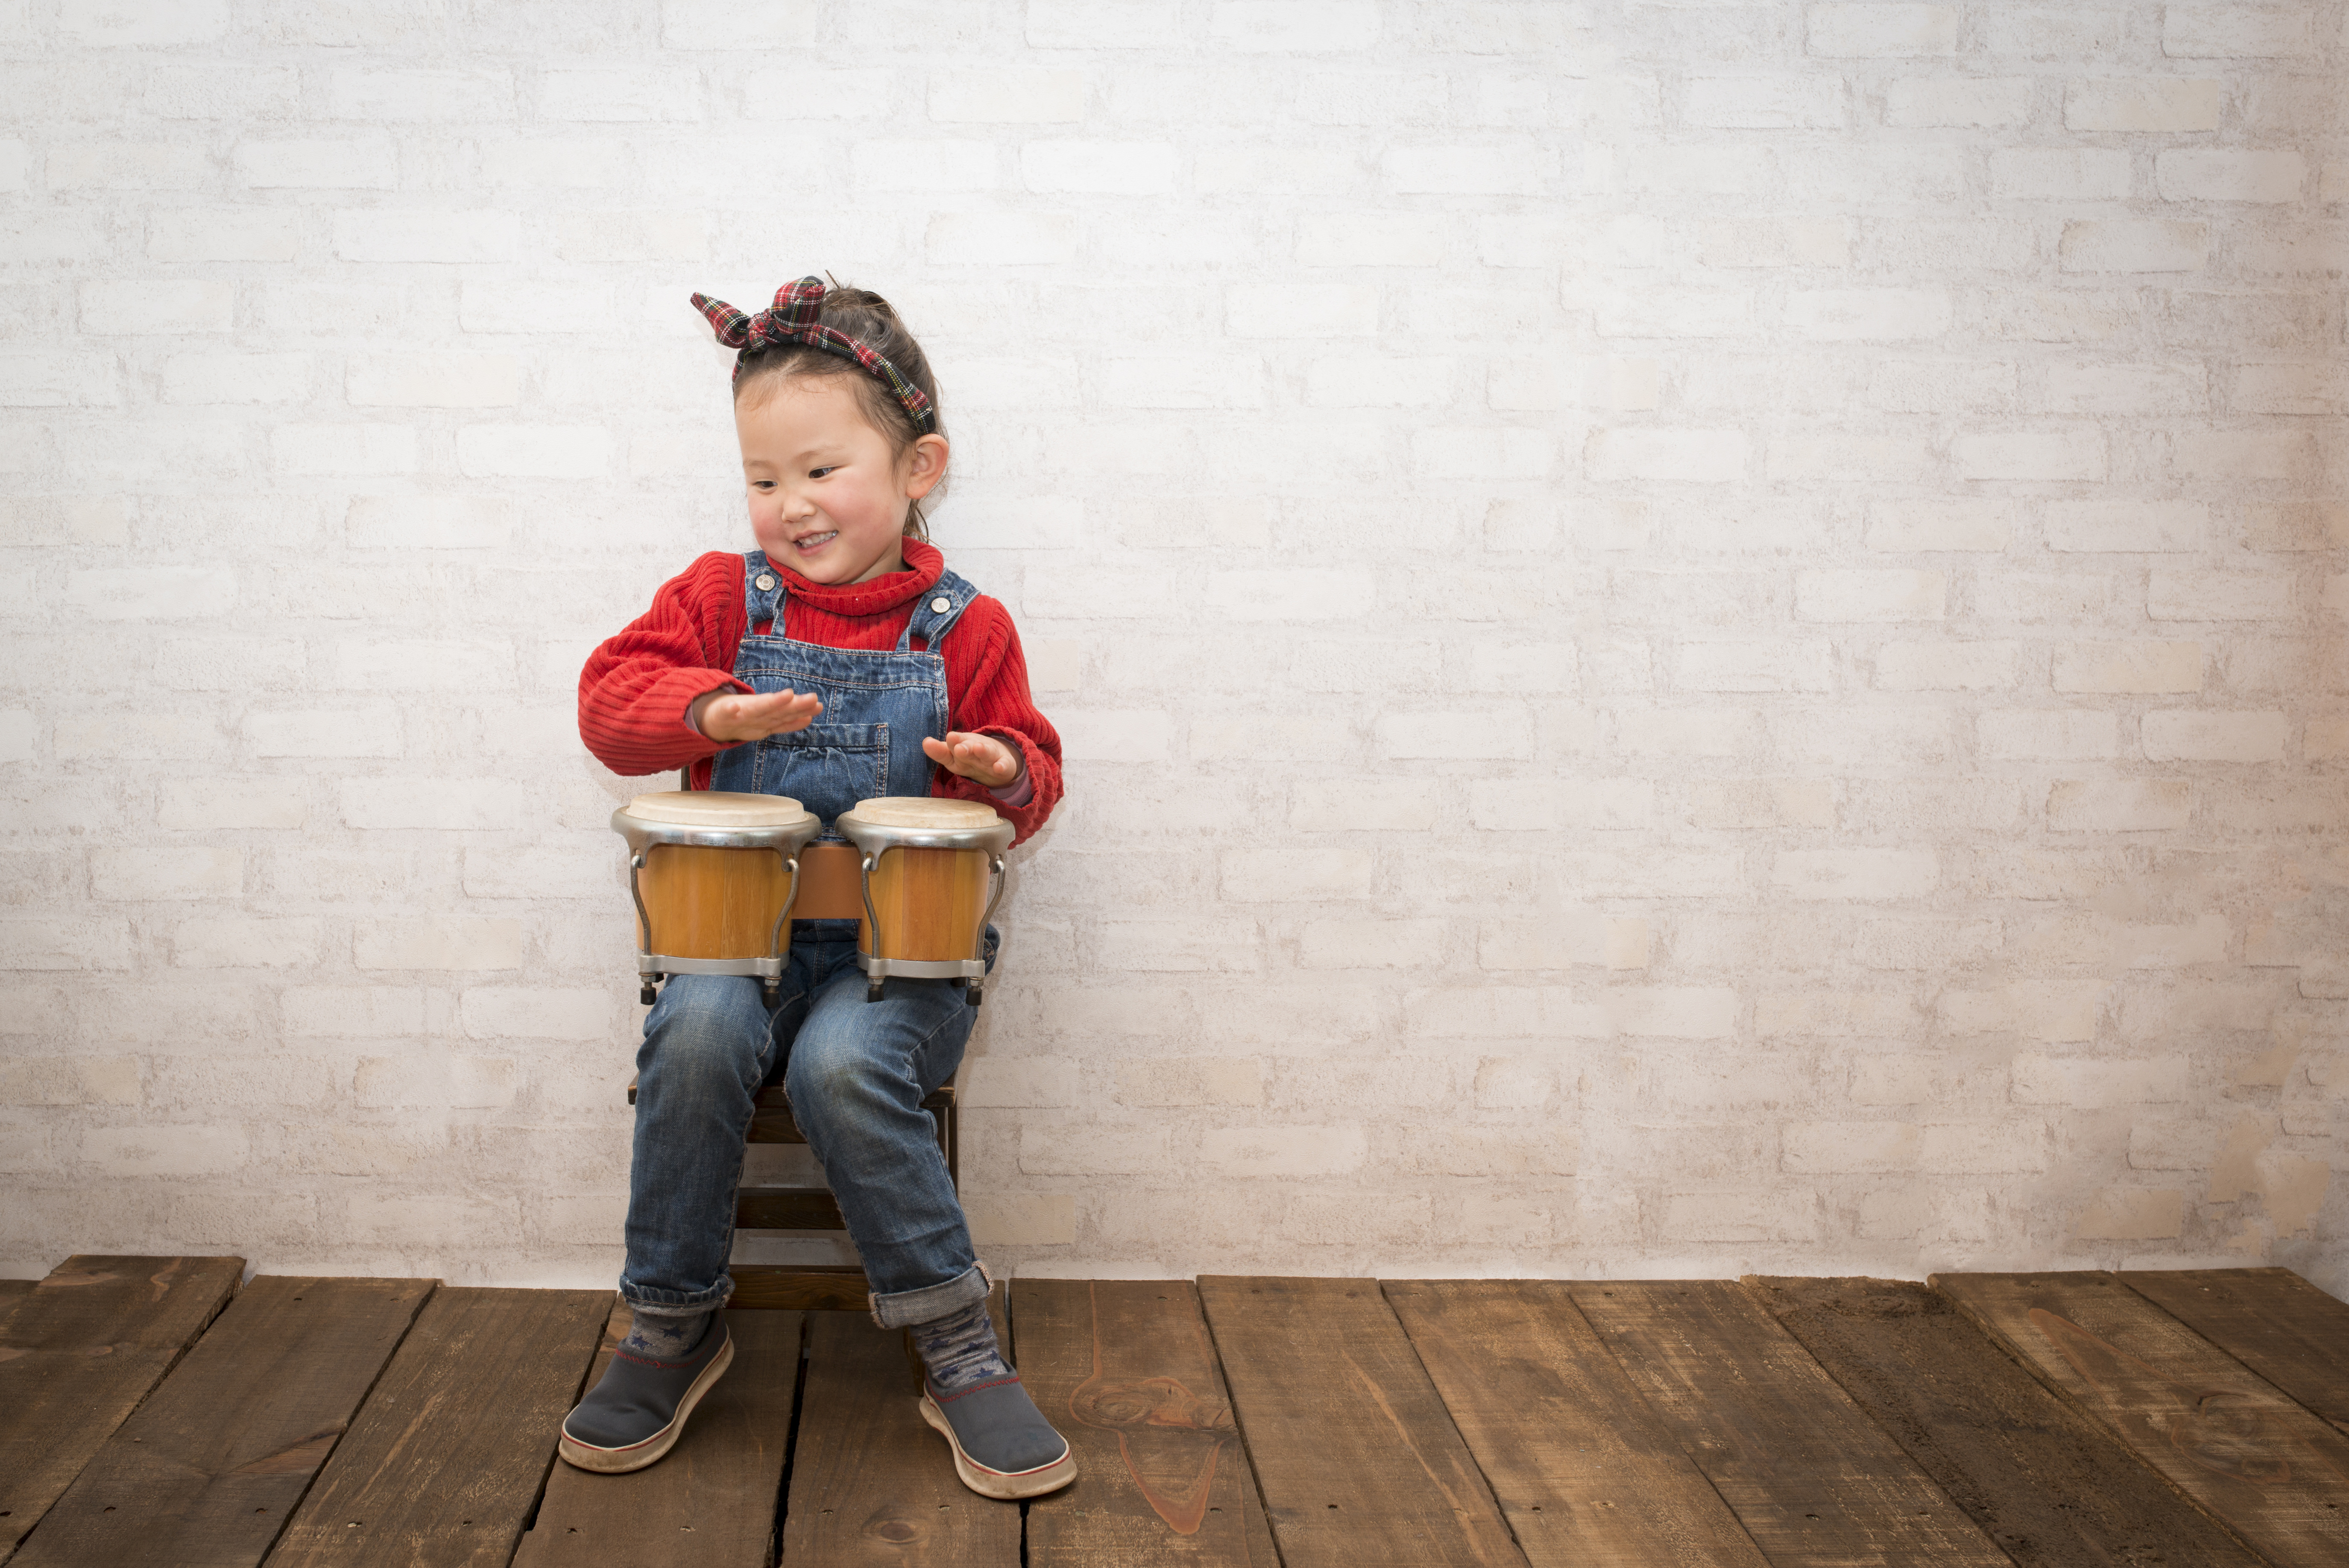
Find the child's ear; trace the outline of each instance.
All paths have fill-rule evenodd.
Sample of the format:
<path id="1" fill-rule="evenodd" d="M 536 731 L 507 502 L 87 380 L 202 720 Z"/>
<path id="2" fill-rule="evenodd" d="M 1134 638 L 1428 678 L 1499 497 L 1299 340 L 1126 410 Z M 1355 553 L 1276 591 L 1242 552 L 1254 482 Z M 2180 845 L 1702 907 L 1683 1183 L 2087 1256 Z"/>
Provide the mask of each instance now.
<path id="1" fill-rule="evenodd" d="M 935 433 L 920 436 L 906 453 L 908 471 L 905 490 L 910 498 L 918 500 L 926 495 L 945 476 L 950 451 L 947 439 Z"/>

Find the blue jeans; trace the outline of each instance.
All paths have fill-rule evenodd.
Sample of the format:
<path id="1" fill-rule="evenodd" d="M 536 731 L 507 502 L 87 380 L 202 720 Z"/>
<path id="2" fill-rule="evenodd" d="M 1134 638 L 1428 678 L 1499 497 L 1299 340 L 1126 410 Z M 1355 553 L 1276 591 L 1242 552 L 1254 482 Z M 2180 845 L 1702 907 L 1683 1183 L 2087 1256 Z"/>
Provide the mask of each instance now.
<path id="1" fill-rule="evenodd" d="M 874 1316 L 887 1327 L 930 1321 L 986 1296 L 960 1205 L 922 1098 L 954 1077 L 976 1017 L 961 988 L 941 981 L 889 980 L 880 1002 L 866 1002 L 866 979 L 855 964 L 855 922 L 825 920 L 797 925 L 776 1008 L 770 1013 L 756 979 L 683 975 L 668 979 L 647 1020 L 640 1050 L 625 1266 L 619 1289 L 633 1309 L 657 1316 L 720 1306 L 734 1288 L 727 1271 L 744 1145 L 756 1095 L 781 1060 L 794 1116 L 824 1172 L 870 1282 Z M 997 942 L 990 928 L 985 950 L 991 967 Z"/>

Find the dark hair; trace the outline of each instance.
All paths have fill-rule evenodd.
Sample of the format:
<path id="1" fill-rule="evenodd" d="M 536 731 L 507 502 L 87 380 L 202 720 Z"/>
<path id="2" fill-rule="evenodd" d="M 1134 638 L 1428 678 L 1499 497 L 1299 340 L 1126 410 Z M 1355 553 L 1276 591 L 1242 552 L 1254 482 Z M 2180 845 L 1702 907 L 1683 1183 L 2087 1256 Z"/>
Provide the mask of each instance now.
<path id="1" fill-rule="evenodd" d="M 886 383 L 854 360 L 805 344 L 789 343 L 761 348 L 746 358 L 732 388 L 738 405 L 755 385 L 768 387 L 782 379 L 803 377 L 849 377 L 867 421 L 889 441 L 893 459 L 902 458 L 924 431 L 899 403 Z M 823 324 L 855 337 L 883 356 L 927 397 L 936 421 L 927 433 L 945 435 L 938 389 L 926 354 L 888 301 L 872 291 L 843 286 L 830 288 L 823 296 L 820 318 Z M 926 541 L 928 535 L 920 500 L 910 504 L 904 530 L 906 536 Z"/>

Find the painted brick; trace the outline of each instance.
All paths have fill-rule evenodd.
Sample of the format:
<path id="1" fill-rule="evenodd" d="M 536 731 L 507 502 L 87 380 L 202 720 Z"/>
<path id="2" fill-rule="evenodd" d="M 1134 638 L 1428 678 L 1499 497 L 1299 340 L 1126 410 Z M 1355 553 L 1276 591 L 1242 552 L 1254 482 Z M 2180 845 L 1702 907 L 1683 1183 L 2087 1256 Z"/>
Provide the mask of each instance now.
<path id="1" fill-rule="evenodd" d="M 2064 124 L 2068 130 L 2095 131 L 2181 132 L 2215 130 L 2220 128 L 2224 84 L 2215 79 L 2178 77 L 2085 78 L 2067 84 L 2064 99 Z"/>
<path id="2" fill-rule="evenodd" d="M 2344 377 L 2341 368 L 2328 363 L 2299 362 L 2246 364 L 2237 367 L 2231 403 L 2238 411 L 2288 414 L 2336 414 L 2349 408 L 2349 379 Z"/>
<path id="3" fill-rule="evenodd" d="M 183 921 L 174 929 L 171 936 L 171 961 L 179 967 L 211 970 L 259 967 L 285 968 L 315 966 L 322 960 L 324 923 L 316 918 L 220 918 Z"/>
<path id="4" fill-rule="evenodd" d="M 1262 1064 L 1254 1058 L 1182 1057 L 1141 1059 L 1120 1066 L 1116 1099 L 1124 1105 L 1161 1107 L 1261 1105 L 1265 1099 Z"/>
<path id="5" fill-rule="evenodd" d="M 2067 222 L 2059 246 L 2061 267 L 2067 272 L 2189 272 L 2201 270 L 2209 257 L 2208 224 L 2197 222 L 2116 220 Z"/>
<path id="6" fill-rule="evenodd" d="M 244 855 L 239 850 L 212 848 L 93 849 L 88 859 L 92 896 L 111 900 L 199 899 L 239 896 L 244 888 Z"/>
<path id="7" fill-rule="evenodd" d="M 1815 57 L 1836 58 L 1872 58 L 1954 55 L 1958 47 L 1959 8 L 1945 5 L 1876 3 L 1811 5 L 1805 9 L 1806 40 L 1808 52 Z"/>
<path id="8" fill-rule="evenodd" d="M 60 36 L 79 46 L 101 47 L 155 47 L 220 42 L 233 26 L 228 0 L 63 0 L 57 12 L 55 25 Z"/>
<path id="9" fill-rule="evenodd" d="M 1959 437 L 1951 445 L 1951 456 L 1962 476 L 1974 480 L 2088 481 L 2106 479 L 2108 466 L 2107 446 L 2102 435 L 2092 429 L 1988 433 Z"/>
<path id="10" fill-rule="evenodd" d="M 2033 82 L 2027 77 L 2001 78 L 1910 78 L 1895 79 L 1886 86 L 1885 123 L 1902 128 L 1955 127 L 1992 128 L 2026 124 L 2031 117 Z"/>
<path id="11" fill-rule="evenodd" d="M 1841 76 L 1824 74 L 1813 76 L 1692 76 L 1684 86 L 1683 122 L 1693 127 L 1738 130 L 1836 129 L 1845 124 L 1844 85 Z"/>
<path id="12" fill-rule="evenodd" d="M 455 353 L 354 356 L 347 365 L 345 396 L 353 406 L 440 407 L 473 408 L 508 406 L 519 401 L 522 368 L 519 358 L 508 354 Z"/>
<path id="13" fill-rule="evenodd" d="M 328 73 L 326 90 L 332 115 L 338 119 L 399 123 L 510 120 L 515 114 L 514 88 L 508 71 L 499 67 L 450 69 L 337 69 Z"/>
<path id="14" fill-rule="evenodd" d="M 1745 435 L 1738 430 L 1673 430 L 1652 428 L 1628 428 L 1593 431 L 1586 444 L 1582 460 L 1590 477 L 1602 481 L 1664 480 L 1719 483 L 1744 478 L 1750 459 Z"/>
<path id="15" fill-rule="evenodd" d="M 945 265 L 1018 265 L 1059 263 L 1074 259 L 1079 241 L 1079 226 L 1072 215 L 1046 213 L 945 213 L 932 216 L 926 232 L 926 252 L 931 261 Z"/>
<path id="16" fill-rule="evenodd" d="M 1068 1194 L 998 1194 L 972 1193 L 962 1196 L 973 1241 L 981 1246 L 1061 1246 L 1074 1244 L 1078 1240 L 1076 1198 Z"/>
<path id="17" fill-rule="evenodd" d="M 522 923 L 509 919 L 441 917 L 418 919 L 361 921 L 355 930 L 353 948 L 354 965 L 360 970 L 502 970 L 519 968 L 522 957 Z"/>
<path id="18" fill-rule="evenodd" d="M 1896 340 L 1934 337 L 1947 331 L 1953 318 L 1953 306 L 1946 291 L 1930 289 L 1875 288 L 1798 291 L 1789 295 L 1786 306 L 1787 325 L 1803 337 L 1827 341 Z"/>
<path id="19" fill-rule="evenodd" d="M 1362 0 L 1217 0 L 1209 12 L 1208 35 L 1215 42 L 1245 52 L 1306 53 L 1340 52 L 1367 48 L 1378 41 L 1381 32 L 1378 5 Z"/>
<path id="20" fill-rule="evenodd" d="M 2199 501 L 2147 501 L 2129 502 L 2049 502 L 2043 512 L 2044 524 L 2049 547 L 2060 551 L 2195 552 L 2208 547 L 2212 539 L 2209 507 Z"/>
<path id="21" fill-rule="evenodd" d="M 398 186 L 399 170 L 397 145 L 387 137 L 361 137 L 336 139 L 274 139 L 240 142 L 233 151 L 232 163 L 240 183 L 254 189 L 289 189 L 392 190 Z"/>
<path id="22" fill-rule="evenodd" d="M 1915 898 L 1930 894 L 1941 880 L 1938 857 L 1930 851 L 1885 849 L 1785 850 L 1772 858 L 1770 882 L 1794 897 L 1806 899 L 1871 900 Z"/>
<path id="23" fill-rule="evenodd" d="M 1872 684 L 1881 691 L 1993 691 L 2009 689 L 2017 684 L 2021 646 L 2013 642 L 1889 642 L 1877 653 Z"/>
<path id="24" fill-rule="evenodd" d="M 2113 150 L 2059 148 L 2011 148 L 1992 153 L 1989 169 L 1992 193 L 2002 199 L 2079 202 L 2125 200 L 2132 193 L 2129 154 Z"/>
<path id="25" fill-rule="evenodd" d="M 88 1129 L 80 1135 L 75 1158 L 116 1177 L 194 1178 L 240 1172 L 251 1162 L 253 1153 L 248 1135 L 242 1127 L 174 1123 Z"/>
<path id="26" fill-rule="evenodd" d="M 2047 825 L 2053 831 L 2088 832 L 2173 830 L 2189 826 L 2193 813 L 2193 786 L 2181 781 L 2126 780 L 2122 781 L 2062 781 L 2052 786 L 2047 804 Z"/>
<path id="27" fill-rule="evenodd" d="M 2313 18 L 2301 8 L 2276 5 L 2217 3 L 2165 5 L 2160 46 L 2166 57 L 2193 58 L 2231 58 L 2302 56 L 2313 51 Z"/>
<path id="28" fill-rule="evenodd" d="M 136 282 L 85 282 L 78 286 L 79 316 L 83 331 L 96 335 L 160 335 L 228 331 L 233 325 L 234 290 L 227 282 L 148 279 Z"/>
<path id="29" fill-rule="evenodd" d="M 306 354 L 192 353 L 174 355 L 160 365 L 157 382 L 164 402 L 178 404 L 264 403 L 295 403 L 308 399 L 312 383 L 313 359 Z"/>
<path id="30" fill-rule="evenodd" d="M 2177 413 L 2199 411 L 2207 407 L 2209 372 L 2201 363 L 2052 364 L 2046 368 L 2044 406 L 2051 411 L 2075 413 Z M 2174 504 L 2147 503 L 2148 510 Z"/>
<path id="31" fill-rule="evenodd" d="M 2148 574 L 2147 614 L 2157 620 L 2247 620 L 2287 618 L 2293 615 L 2293 585 L 2290 577 L 2279 573 L 2220 572 L 2198 573 L 2156 570 Z"/>
<path id="32" fill-rule="evenodd" d="M 2323 457 L 2313 432 L 2302 430 L 2183 431 L 2172 438 L 2172 468 L 2179 475 L 2194 479 L 2310 482 L 2323 472 Z"/>
<path id="33" fill-rule="evenodd" d="M 1945 616 L 1946 581 L 1941 573 L 1902 570 L 1852 569 L 1798 573 L 1795 585 L 1795 612 L 1799 618 L 1815 621 L 1885 622 L 1940 619 Z"/>
<path id="34" fill-rule="evenodd" d="M 2009 504 L 1995 501 L 1907 498 L 1870 504 L 1865 543 L 1869 550 L 1891 552 L 1933 551 L 1938 550 L 1994 552 L 2008 549 L 2014 535 L 2013 510 Z"/>
<path id="35" fill-rule="evenodd" d="M 1761 1242 L 1814 1243 L 1824 1238 L 1826 1220 L 1818 1195 L 1812 1190 L 1798 1189 L 1764 1191 L 1687 1192 L 1671 1194 L 1663 1199 L 1660 1228 L 1666 1241 L 1747 1244 Z M 1877 8 L 1872 6 L 1850 6 L 1854 10 Z"/>
<path id="36" fill-rule="evenodd" d="M 2060 643 L 2054 649 L 2053 684 L 2056 691 L 2121 693 L 2198 691 L 2202 689 L 2203 647 L 2199 642 L 2137 640 L 2134 641 Z"/>
<path id="37" fill-rule="evenodd" d="M 2179 149 L 2161 152 L 2155 161 L 2155 187 L 2166 201 L 2279 203 L 2298 200 L 2305 182 L 2306 167 L 2299 152 L 2284 150 Z"/>

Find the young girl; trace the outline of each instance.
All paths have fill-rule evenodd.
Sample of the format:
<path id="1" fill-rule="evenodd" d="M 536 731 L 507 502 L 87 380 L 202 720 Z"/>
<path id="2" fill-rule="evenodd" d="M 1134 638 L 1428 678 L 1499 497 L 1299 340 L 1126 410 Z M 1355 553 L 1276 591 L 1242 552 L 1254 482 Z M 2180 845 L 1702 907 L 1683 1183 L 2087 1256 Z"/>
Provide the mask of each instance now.
<path id="1" fill-rule="evenodd" d="M 1024 840 L 1042 824 L 1061 794 L 1059 738 L 1032 703 L 1019 643 L 1007 609 L 948 570 L 927 539 L 919 503 L 945 479 L 949 452 L 926 357 L 881 296 L 807 278 L 787 286 L 755 317 L 696 294 L 723 343 L 739 348 L 732 395 L 756 550 L 705 556 L 658 590 L 648 611 L 591 654 L 581 677 L 578 720 L 586 746 L 615 773 L 637 776 L 690 764 L 696 787 L 792 796 L 829 825 L 864 797 L 930 794 L 991 805 Z M 962 1480 L 989 1497 L 1031 1497 L 1073 1480 L 1074 1459 L 1003 1359 L 985 1305 L 988 1289 L 922 1099 L 956 1074 L 975 1014 L 949 981 L 889 979 L 882 1002 L 867 1004 L 854 920 L 794 921 L 789 963 L 772 1012 L 750 977 L 670 977 L 644 1023 L 622 1290 L 635 1324 L 598 1384 L 564 1422 L 563 1458 L 589 1470 L 630 1471 L 659 1459 L 732 1355 L 724 1317 L 736 1187 L 755 1094 L 781 1064 L 796 1119 L 823 1169 L 867 1273 L 876 1322 L 910 1330 L 927 1371 L 922 1414 L 947 1438 Z"/>

